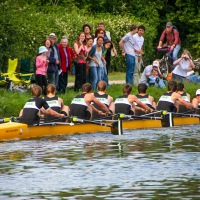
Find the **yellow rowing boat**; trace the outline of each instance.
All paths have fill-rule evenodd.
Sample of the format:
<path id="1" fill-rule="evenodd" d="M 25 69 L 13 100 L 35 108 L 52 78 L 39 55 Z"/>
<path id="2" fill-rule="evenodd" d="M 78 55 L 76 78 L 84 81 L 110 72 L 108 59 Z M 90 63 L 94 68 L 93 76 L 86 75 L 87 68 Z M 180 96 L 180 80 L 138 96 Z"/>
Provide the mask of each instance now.
<path id="1" fill-rule="evenodd" d="M 54 122 L 52 123 L 42 124 L 38 126 L 29 126 L 25 124 L 15 122 L 11 122 L 0 124 L 0 141 L 20 139 L 38 138 L 39 137 L 49 136 L 64 135 L 89 133 L 102 132 L 110 132 L 110 130 L 112 134 L 113 120 L 109 120 L 111 121 L 97 122 L 73 123 Z M 140 129 L 159 128 L 163 127 L 162 120 L 146 119 L 126 119 L 122 121 L 122 129 Z M 173 120 L 174 126 L 187 125 L 199 124 L 200 122 L 198 117 L 174 117 Z M 120 132 L 120 127 L 119 130 Z"/>

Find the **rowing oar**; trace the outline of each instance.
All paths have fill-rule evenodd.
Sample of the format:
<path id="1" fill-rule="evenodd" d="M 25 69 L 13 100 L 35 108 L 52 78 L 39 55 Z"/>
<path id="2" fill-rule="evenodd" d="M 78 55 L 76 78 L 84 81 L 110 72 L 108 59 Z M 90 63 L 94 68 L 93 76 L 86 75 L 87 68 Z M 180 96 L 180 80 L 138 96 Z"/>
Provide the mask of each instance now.
<path id="1" fill-rule="evenodd" d="M 72 122 L 88 123 L 93 124 L 94 124 L 102 126 L 109 127 L 111 128 L 111 133 L 114 135 L 122 135 L 123 133 L 122 128 L 122 124 L 120 120 L 112 123 L 113 124 L 109 124 L 100 122 L 88 120 L 76 118 L 77 117 L 73 117 L 71 118 Z"/>
<path id="2" fill-rule="evenodd" d="M 118 118 L 122 118 L 120 119 L 124 118 L 137 119 L 144 119 L 157 120 L 161 120 L 164 118 L 160 117 L 156 117 L 152 116 L 153 117 L 148 116 L 144 116 L 130 115 L 126 115 L 122 113 L 120 113 L 119 115 L 118 113 Z"/>
<path id="3" fill-rule="evenodd" d="M 200 118 L 200 114 L 189 114 L 181 113 L 177 113 L 171 112 L 171 114 L 173 114 L 175 116 L 179 115 L 180 116 L 191 117 L 196 118 Z M 170 113 L 169 111 L 168 113 Z"/>

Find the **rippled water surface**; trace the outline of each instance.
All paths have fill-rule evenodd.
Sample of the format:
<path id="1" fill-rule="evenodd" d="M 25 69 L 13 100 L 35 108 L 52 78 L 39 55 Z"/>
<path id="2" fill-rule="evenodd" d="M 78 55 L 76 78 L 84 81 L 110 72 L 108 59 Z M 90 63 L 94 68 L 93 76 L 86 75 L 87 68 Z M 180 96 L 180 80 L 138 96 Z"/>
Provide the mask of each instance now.
<path id="1" fill-rule="evenodd" d="M 43 138 L 38 140 L 25 140 L 0 143 L 0 199 L 14 199 L 18 200 L 31 199 L 81 199 L 85 200 L 106 199 L 200 199 L 200 126 L 177 127 L 164 129 L 125 131 L 123 136 L 115 136 L 108 133 L 100 133 Z"/>

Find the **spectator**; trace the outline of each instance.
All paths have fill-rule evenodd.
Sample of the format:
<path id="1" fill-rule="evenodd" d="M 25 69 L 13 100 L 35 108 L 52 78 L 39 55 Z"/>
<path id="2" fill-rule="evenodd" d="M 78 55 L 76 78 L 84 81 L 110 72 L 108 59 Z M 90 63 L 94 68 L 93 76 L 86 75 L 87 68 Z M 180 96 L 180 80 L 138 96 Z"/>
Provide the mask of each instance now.
<path id="1" fill-rule="evenodd" d="M 116 56 L 117 58 L 118 54 L 117 56 L 117 52 L 115 48 L 113 43 L 113 48 L 112 50 L 110 49 L 107 51 L 105 57 L 106 63 L 107 75 L 108 73 L 110 68 L 111 60 L 111 56 Z M 104 32 L 104 41 L 108 41 L 108 40 L 112 41 L 112 39 L 109 31 L 105 30 L 105 24 L 102 22 L 101 21 L 98 25 L 98 29 L 103 30 Z"/>
<path id="2" fill-rule="evenodd" d="M 85 38 L 86 40 L 90 38 L 93 38 L 94 40 L 94 37 L 95 36 L 91 35 L 91 26 L 88 24 L 84 24 L 82 28 L 82 30 L 85 34 Z"/>
<path id="3" fill-rule="evenodd" d="M 46 78 L 47 69 L 49 61 L 47 58 L 47 54 L 48 50 L 45 46 L 42 46 L 39 48 L 38 55 L 36 58 L 36 69 L 35 76 L 36 84 L 40 86 L 42 89 L 42 93 L 45 94 L 46 94 L 47 79 Z"/>
<path id="4" fill-rule="evenodd" d="M 53 49 L 51 40 L 48 37 L 45 41 L 44 46 L 45 44 L 45 46 L 48 50 L 47 55 L 47 59 L 48 57 L 49 62 L 47 70 L 47 80 L 48 84 L 52 84 L 56 85 L 56 72 L 58 68 L 57 68 L 56 64 L 56 60 L 54 56 L 54 49 Z"/>
<path id="5" fill-rule="evenodd" d="M 60 55 L 60 72 L 59 79 L 58 92 L 63 93 L 67 92 L 66 91 L 66 89 L 68 82 L 68 73 L 72 74 L 71 73 L 72 69 L 72 60 L 74 56 L 73 50 L 68 45 L 68 39 L 65 37 L 64 36 L 61 40 L 61 42 L 58 46 L 59 51 Z"/>
<path id="6" fill-rule="evenodd" d="M 56 35 L 53 33 L 52 32 L 49 36 L 49 38 L 52 44 L 51 43 L 54 58 L 55 60 L 55 70 L 56 68 L 55 73 L 55 85 L 58 90 L 59 73 L 60 67 L 60 56 L 58 48 L 58 44 L 57 46 L 56 41 L 57 40 Z"/>
<path id="7" fill-rule="evenodd" d="M 165 83 L 164 83 L 163 79 L 161 79 L 158 75 L 158 69 L 153 68 L 151 74 L 148 78 L 147 81 L 147 85 L 149 86 L 153 86 L 161 88 L 164 88 L 165 87 Z"/>
<path id="8" fill-rule="evenodd" d="M 104 31 L 101 29 L 96 29 L 95 34 L 95 36 L 93 44 L 94 45 L 98 44 L 97 43 L 97 38 L 101 36 L 102 37 L 104 38 Z"/>
<path id="9" fill-rule="evenodd" d="M 97 44 L 93 46 L 90 52 L 89 53 L 88 57 L 90 60 L 90 79 L 93 89 L 95 90 L 97 89 L 97 85 L 98 81 L 102 80 L 102 76 L 103 72 L 104 63 L 106 63 L 106 62 L 103 56 L 103 37 L 101 36 L 100 35 L 97 39 Z"/>
<path id="10" fill-rule="evenodd" d="M 152 69 L 156 69 L 158 71 L 158 75 L 161 79 L 163 76 L 161 74 L 159 67 L 160 65 L 158 60 L 154 60 L 156 61 L 153 61 L 152 65 L 148 65 L 147 68 L 146 66 L 142 74 L 140 81 L 140 83 L 147 83 L 148 77 L 151 76 Z"/>
<path id="11" fill-rule="evenodd" d="M 86 39 L 87 54 L 89 54 L 89 53 L 92 48 L 94 40 L 93 38 L 90 38 Z M 90 80 L 90 71 L 89 60 L 87 57 L 86 62 L 86 82 L 89 82 Z"/>
<path id="12" fill-rule="evenodd" d="M 135 66 L 133 78 L 133 84 L 138 85 L 139 83 L 140 76 L 141 64 L 141 60 L 144 53 L 143 50 L 144 37 L 143 36 L 145 32 L 145 27 L 142 25 L 141 24 L 138 28 L 138 32 L 133 35 L 134 42 L 135 58 Z"/>
<path id="13" fill-rule="evenodd" d="M 198 83 L 200 83 L 200 76 L 196 75 L 194 71 L 195 70 L 192 70 L 191 66 L 189 70 L 187 73 L 186 79 L 191 82 Z"/>
<path id="14" fill-rule="evenodd" d="M 75 64 L 75 78 L 74 91 L 79 91 L 82 87 L 83 84 L 86 83 L 86 59 L 88 54 L 87 49 L 87 48 L 84 42 L 85 42 L 85 36 L 84 32 L 81 32 L 78 36 L 78 38 L 76 42 L 75 40 L 74 46 L 74 50 L 76 55 Z"/>
<path id="15" fill-rule="evenodd" d="M 190 67 L 193 69 L 195 67 L 193 62 L 189 51 L 185 50 L 184 50 L 181 56 L 178 60 L 174 61 L 173 65 L 175 65 L 176 66 L 174 70 L 172 72 L 172 79 L 174 80 L 181 81 L 181 82 L 186 80 L 187 74 L 187 73 L 190 69 Z"/>
<path id="16" fill-rule="evenodd" d="M 170 50 L 169 54 L 171 55 L 172 59 L 172 63 L 178 59 L 178 57 L 177 57 L 181 47 L 181 41 L 180 39 L 178 30 L 173 26 L 171 22 L 167 22 L 165 30 L 163 31 L 160 37 L 160 42 L 159 40 L 158 48 L 160 48 L 162 47 L 165 40 L 167 41 L 167 45 L 171 47 Z"/>
<path id="17" fill-rule="evenodd" d="M 128 84 L 132 85 L 133 83 L 133 76 L 135 65 L 135 58 L 134 43 L 133 36 L 137 31 L 137 26 L 134 24 L 133 23 L 130 27 L 130 32 L 125 35 L 121 40 L 119 43 L 120 48 L 122 51 L 122 55 L 125 56 L 126 60 L 126 84 Z"/>

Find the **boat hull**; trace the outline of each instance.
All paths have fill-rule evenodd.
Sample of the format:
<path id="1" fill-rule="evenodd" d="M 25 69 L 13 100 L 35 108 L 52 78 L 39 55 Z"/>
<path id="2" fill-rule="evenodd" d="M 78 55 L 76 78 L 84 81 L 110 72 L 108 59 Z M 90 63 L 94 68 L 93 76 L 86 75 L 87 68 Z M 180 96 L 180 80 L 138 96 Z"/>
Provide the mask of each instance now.
<path id="1" fill-rule="evenodd" d="M 97 124 L 83 123 L 84 124 L 62 123 L 56 123 L 46 124 L 38 126 L 29 126 L 25 124 L 14 122 L 7 122 L 9 123 L 0 124 L 0 141 L 20 139 L 25 139 L 42 137 L 47 136 L 63 135 L 63 134 L 67 135 L 74 134 L 93 133 L 98 132 L 110 132 L 111 128 L 106 126 L 102 126 Z M 122 123 L 122 128 L 125 129 L 142 129 L 157 128 L 161 128 L 162 124 L 161 120 L 143 119 L 131 119 L 129 120 L 123 120 Z M 199 118 L 189 117 L 178 117 L 173 119 L 174 125 L 174 126 L 189 125 L 198 124 L 200 123 Z M 114 121 L 104 121 L 104 123 L 106 123 L 110 124 Z"/>

